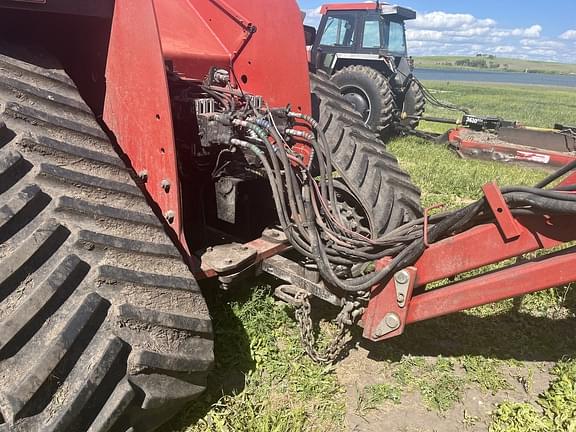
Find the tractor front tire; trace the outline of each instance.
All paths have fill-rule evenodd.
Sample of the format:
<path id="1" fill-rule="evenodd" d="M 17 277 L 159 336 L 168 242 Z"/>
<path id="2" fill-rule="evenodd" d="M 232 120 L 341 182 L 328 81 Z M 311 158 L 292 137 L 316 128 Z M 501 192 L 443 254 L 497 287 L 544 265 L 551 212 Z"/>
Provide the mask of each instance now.
<path id="1" fill-rule="evenodd" d="M 382 143 L 376 135 L 364 125 L 361 117 L 345 100 L 338 88 L 323 71 L 310 76 L 312 97 L 313 113 L 325 134 L 332 151 L 332 161 L 342 176 L 337 180 L 345 184 L 339 187 L 341 194 L 354 197 L 360 201 L 361 208 L 349 209 L 359 216 L 360 221 L 370 232 L 373 238 L 381 235 L 415 218 L 421 217 L 420 191 L 411 181 L 410 176 L 400 168 L 397 159 L 386 151 Z M 351 202 L 343 202 L 347 208 Z"/>
<path id="2" fill-rule="evenodd" d="M 376 70 L 366 66 L 349 66 L 340 70 L 333 75 L 331 79 L 334 84 L 339 88 L 341 93 L 360 115 L 365 125 L 383 139 L 387 138 L 394 134 L 394 111 L 396 108 L 394 97 L 390 84 L 386 77 Z"/>
<path id="3" fill-rule="evenodd" d="M 74 85 L 55 59 L 41 50 L 20 47 L 0 41 L 0 431 L 152 431 L 204 391 L 213 360 L 213 333 L 207 306 L 197 283 L 141 191 Z"/>
<path id="4" fill-rule="evenodd" d="M 420 117 L 424 114 L 425 108 L 425 98 L 421 88 L 416 81 L 412 79 L 404 97 L 403 107 L 402 112 L 412 117 Z M 419 123 L 419 120 L 411 118 L 406 118 L 401 120 L 401 125 L 410 129 L 416 129 Z"/>

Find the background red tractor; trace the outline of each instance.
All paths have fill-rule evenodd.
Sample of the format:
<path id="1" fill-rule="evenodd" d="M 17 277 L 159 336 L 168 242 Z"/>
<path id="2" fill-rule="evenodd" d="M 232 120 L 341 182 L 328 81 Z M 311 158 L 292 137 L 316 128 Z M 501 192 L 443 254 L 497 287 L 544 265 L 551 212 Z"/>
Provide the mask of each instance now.
<path id="1" fill-rule="evenodd" d="M 569 166 L 534 188 L 486 188 L 484 198 L 462 209 L 429 217 L 421 208 L 418 189 L 324 72 L 309 75 L 300 11 L 293 1 L 195 0 L 85 0 L 0 0 L 0 431 L 151 431 L 203 392 L 214 358 L 211 318 L 198 281 L 212 276 L 226 289 L 265 271 L 283 281 L 275 293 L 296 307 L 305 349 L 316 361 L 331 362 L 339 357 L 351 325 L 362 325 L 364 337 L 375 342 L 400 334 L 407 324 L 576 279 L 576 266 L 570 249 L 469 281 L 458 281 L 428 292 L 426 284 L 537 249 L 552 248 L 576 238 L 570 219 L 576 212 L 572 176 L 557 190 L 542 189 L 575 167 Z M 337 307 L 340 332 L 325 353 L 316 351 L 310 325 L 310 297 L 316 297 Z"/>
<path id="2" fill-rule="evenodd" d="M 416 19 L 416 12 L 410 9 L 385 3 L 363 2 L 365 3 L 348 3 L 326 4 L 321 7 L 322 16 L 317 32 L 311 27 L 306 27 L 310 52 L 310 60 L 313 67 L 330 75 L 332 80 L 340 89 L 346 100 L 351 103 L 360 114 L 368 127 L 383 137 L 387 137 L 405 128 L 415 129 L 419 121 L 405 116 L 420 117 L 424 113 L 425 99 L 420 84 L 413 76 L 413 60 L 408 57 L 404 21 Z"/>

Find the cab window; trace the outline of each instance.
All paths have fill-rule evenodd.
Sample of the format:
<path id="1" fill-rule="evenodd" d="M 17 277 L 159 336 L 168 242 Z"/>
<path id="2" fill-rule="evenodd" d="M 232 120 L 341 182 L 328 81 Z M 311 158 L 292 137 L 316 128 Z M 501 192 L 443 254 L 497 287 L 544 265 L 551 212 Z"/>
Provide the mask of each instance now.
<path id="1" fill-rule="evenodd" d="M 331 16 L 327 18 L 325 29 L 320 42 L 320 45 L 327 46 L 338 46 L 351 47 L 354 42 L 354 16 Z"/>
<path id="2" fill-rule="evenodd" d="M 376 19 L 365 20 L 364 27 L 362 45 L 363 48 L 381 48 L 381 29 L 380 20 Z"/>
<path id="3" fill-rule="evenodd" d="M 400 22 L 390 21 L 389 26 L 388 52 L 396 53 L 405 53 L 406 51 L 405 33 L 404 28 L 404 24 Z"/>

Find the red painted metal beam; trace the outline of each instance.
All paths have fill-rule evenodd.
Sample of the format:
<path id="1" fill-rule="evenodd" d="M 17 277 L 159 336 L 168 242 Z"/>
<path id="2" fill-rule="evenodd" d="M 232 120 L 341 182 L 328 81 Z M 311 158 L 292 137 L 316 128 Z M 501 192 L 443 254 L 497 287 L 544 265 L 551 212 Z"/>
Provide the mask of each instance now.
<path id="1" fill-rule="evenodd" d="M 379 5 L 375 2 L 364 2 L 362 3 L 340 3 L 326 4 L 322 5 L 320 13 L 324 14 L 328 11 L 353 10 L 377 10 Z"/>
<path id="2" fill-rule="evenodd" d="M 551 218 L 537 217 L 526 217 L 518 219 L 520 227 L 520 236 L 512 241 L 504 240 L 496 224 L 488 224 L 477 226 L 462 233 L 433 244 L 424 253 L 414 266 L 418 268 L 416 284 L 420 286 L 501 261 L 543 248 L 550 248 L 569 241 L 576 239 L 576 227 L 574 227 L 573 217 L 567 216 L 556 216 Z"/>
<path id="3" fill-rule="evenodd" d="M 576 248 L 556 254 L 551 254 L 525 264 L 509 267 L 461 282 L 447 285 L 431 291 L 424 291 L 427 284 L 448 278 L 533 251 L 548 249 L 576 240 L 576 227 L 573 216 L 553 216 L 543 215 L 513 218 L 519 235 L 510 239 L 496 223 L 481 225 L 431 245 L 413 266 L 408 268 L 416 280 L 411 292 L 418 293 L 408 297 L 405 308 L 400 309 L 396 297 L 396 285 L 393 279 L 384 284 L 373 288 L 371 298 L 362 319 L 364 327 L 364 337 L 376 341 L 387 339 L 401 334 L 406 324 L 444 315 L 477 306 L 565 284 L 576 280 Z M 391 331 L 386 326 L 386 319 L 391 313 L 400 319 L 399 327 Z M 505 202 L 493 198 L 492 193 L 487 187 L 489 199 L 495 212 Z M 382 268 L 390 258 L 384 258 L 377 263 L 377 268 Z M 389 331 L 382 335 L 382 328 Z"/>
<path id="4" fill-rule="evenodd" d="M 555 256 L 545 257 L 541 260 L 515 266 L 476 278 L 437 289 L 414 296 L 409 305 L 406 324 L 417 322 L 486 304 L 566 284 L 576 280 L 576 249 L 571 249 Z"/>
<path id="5" fill-rule="evenodd" d="M 106 67 L 106 91 L 103 117 L 107 126 L 114 134 L 122 150 L 127 156 L 135 172 L 140 174 L 145 181 L 145 188 L 181 241 L 182 247 L 187 248 L 183 237 L 180 202 L 180 187 L 178 179 L 170 100 L 162 50 L 152 0 L 116 0 Z"/>
<path id="6" fill-rule="evenodd" d="M 509 208 L 506 203 L 500 190 L 495 182 L 485 184 L 482 188 L 486 199 L 490 208 L 491 209 L 505 240 L 512 240 L 518 238 L 521 233 L 519 228 Z"/>

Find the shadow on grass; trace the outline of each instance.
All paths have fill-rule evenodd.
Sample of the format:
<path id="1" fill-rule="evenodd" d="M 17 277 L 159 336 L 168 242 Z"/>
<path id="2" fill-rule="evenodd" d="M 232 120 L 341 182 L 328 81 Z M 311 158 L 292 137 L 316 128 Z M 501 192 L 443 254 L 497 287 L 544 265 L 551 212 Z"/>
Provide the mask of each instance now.
<path id="1" fill-rule="evenodd" d="M 399 361 L 403 355 L 434 356 L 450 356 L 477 355 L 504 360 L 535 361 L 557 361 L 563 358 L 576 356 L 576 340 L 574 336 L 576 319 L 572 318 L 555 319 L 547 316 L 537 316 L 520 310 L 520 299 L 515 299 L 513 307 L 506 312 L 485 316 L 480 316 L 464 313 L 458 313 L 415 324 L 408 327 L 403 335 L 377 344 L 363 339 L 360 345 L 370 351 L 370 358 L 379 361 L 390 360 Z M 570 295 L 566 300 L 565 306 L 572 312 L 576 312 L 576 293 L 572 289 Z"/>
<path id="2" fill-rule="evenodd" d="M 224 292 L 219 289 L 217 281 L 210 281 L 203 288 L 203 292 L 209 307 L 214 331 L 214 343 L 215 365 L 213 370 L 208 377 L 207 390 L 198 400 L 193 402 L 159 430 L 161 432 L 174 432 L 184 430 L 195 424 L 208 413 L 213 406 L 225 395 L 234 395 L 242 392 L 245 386 L 245 375 L 255 368 L 255 363 L 251 356 L 250 341 L 242 323 L 232 309 L 230 301 L 242 303 L 249 299 L 252 285 L 245 284 L 234 288 L 232 292 Z"/>

